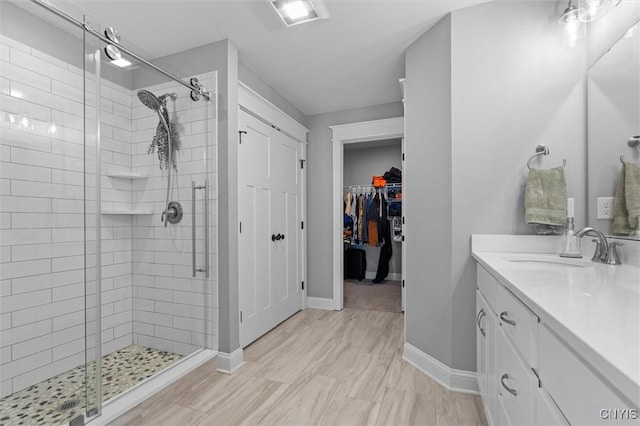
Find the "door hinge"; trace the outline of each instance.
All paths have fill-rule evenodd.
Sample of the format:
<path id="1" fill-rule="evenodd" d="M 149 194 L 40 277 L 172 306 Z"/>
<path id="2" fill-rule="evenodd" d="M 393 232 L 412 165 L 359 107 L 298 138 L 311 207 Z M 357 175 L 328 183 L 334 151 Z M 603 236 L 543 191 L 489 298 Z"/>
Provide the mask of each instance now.
<path id="1" fill-rule="evenodd" d="M 240 222 L 239 225 L 239 232 L 242 233 L 242 222 Z"/>
<path id="2" fill-rule="evenodd" d="M 405 280 L 402 280 L 402 286 L 404 289 L 405 285 Z"/>
<path id="3" fill-rule="evenodd" d="M 240 322 L 243 322 L 243 314 L 241 310 L 240 313 Z"/>
<path id="4" fill-rule="evenodd" d="M 402 153 L 402 161 L 406 160 L 405 159 L 405 153 Z"/>
<path id="5" fill-rule="evenodd" d="M 406 241 L 405 240 L 405 236 L 403 235 L 401 239 L 402 242 Z"/>
<path id="6" fill-rule="evenodd" d="M 304 290 L 304 280 L 303 282 L 302 280 L 301 285 L 302 290 Z"/>
<path id="7" fill-rule="evenodd" d="M 245 131 L 240 130 L 238 133 L 239 133 L 239 144 L 242 144 L 242 134 L 247 134 L 247 132 Z"/>
<path id="8" fill-rule="evenodd" d="M 304 230 L 304 221 L 301 221 L 301 229 Z"/>
<path id="9" fill-rule="evenodd" d="M 405 218 L 403 215 L 402 219 L 402 223 L 404 226 L 405 222 Z"/>
<path id="10" fill-rule="evenodd" d="M 301 158 L 300 163 L 301 169 L 304 169 L 304 164 L 306 160 L 302 159 Z"/>

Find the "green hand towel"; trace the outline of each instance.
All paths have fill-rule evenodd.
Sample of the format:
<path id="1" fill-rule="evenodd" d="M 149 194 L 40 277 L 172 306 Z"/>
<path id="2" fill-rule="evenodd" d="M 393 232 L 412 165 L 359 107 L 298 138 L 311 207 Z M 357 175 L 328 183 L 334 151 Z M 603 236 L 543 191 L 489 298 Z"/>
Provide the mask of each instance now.
<path id="1" fill-rule="evenodd" d="M 625 170 L 625 178 L 624 187 L 626 208 L 628 212 L 628 222 L 630 227 L 634 230 L 640 229 L 640 164 L 630 163 L 626 163 L 624 168 Z"/>
<path id="2" fill-rule="evenodd" d="M 567 208 L 567 196 L 566 181 L 563 167 L 558 167 L 547 170 L 542 170 L 534 169 L 530 170 L 525 192 L 525 219 L 527 224 L 544 224 L 554 226 L 566 226 Z"/>
<path id="3" fill-rule="evenodd" d="M 627 208 L 625 196 L 625 183 L 626 167 L 623 165 L 617 184 L 613 207 L 613 214 L 612 233 L 626 235 L 630 234 L 632 231 L 628 221 L 629 215 Z"/>

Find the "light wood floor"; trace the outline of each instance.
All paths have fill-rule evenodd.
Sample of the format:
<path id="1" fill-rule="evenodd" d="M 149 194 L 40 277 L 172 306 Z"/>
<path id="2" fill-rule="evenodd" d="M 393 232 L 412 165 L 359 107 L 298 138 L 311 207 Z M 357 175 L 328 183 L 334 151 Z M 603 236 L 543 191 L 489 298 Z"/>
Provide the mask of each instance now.
<path id="1" fill-rule="evenodd" d="M 479 397 L 450 392 L 402 360 L 403 314 L 350 309 L 327 311 L 308 309 L 297 314 L 245 349 L 245 365 L 233 375 L 217 373 L 213 362 L 207 363 L 114 421 L 111 425 L 219 425 L 252 424 L 277 425 L 486 425 Z"/>
<path id="2" fill-rule="evenodd" d="M 401 293 L 401 285 L 400 281 L 388 281 L 378 284 L 371 284 L 371 280 L 364 280 L 360 282 L 353 280 L 344 280 L 344 307 L 347 308 L 372 310 L 388 312 L 402 312 Z"/>

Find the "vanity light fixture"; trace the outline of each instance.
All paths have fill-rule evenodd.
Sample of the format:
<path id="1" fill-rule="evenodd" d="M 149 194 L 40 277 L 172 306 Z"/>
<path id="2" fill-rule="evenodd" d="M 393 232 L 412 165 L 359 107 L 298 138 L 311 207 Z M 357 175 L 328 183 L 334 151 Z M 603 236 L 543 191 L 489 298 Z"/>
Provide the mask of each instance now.
<path id="1" fill-rule="evenodd" d="M 579 14 L 578 8 L 572 4 L 572 0 L 569 0 L 568 7 L 564 11 L 562 15 L 559 20 L 560 24 L 564 25 L 565 33 L 565 39 L 562 46 L 569 48 L 577 46 L 578 36 L 579 32 L 581 23 L 578 18 Z"/>
<path id="2" fill-rule="evenodd" d="M 268 0 L 275 11 L 287 27 L 320 19 L 325 19 L 329 18 L 329 14 L 322 0 Z"/>
<path id="3" fill-rule="evenodd" d="M 578 21 L 578 8 L 572 4 L 572 0 L 570 0 L 568 6 L 564 11 L 559 21 L 562 25 L 563 24 L 567 25 L 572 23 Z"/>
<path id="4" fill-rule="evenodd" d="M 613 5 L 613 0 L 578 0 L 578 20 L 581 22 L 591 22 L 596 20 L 602 17 L 607 14 Z"/>

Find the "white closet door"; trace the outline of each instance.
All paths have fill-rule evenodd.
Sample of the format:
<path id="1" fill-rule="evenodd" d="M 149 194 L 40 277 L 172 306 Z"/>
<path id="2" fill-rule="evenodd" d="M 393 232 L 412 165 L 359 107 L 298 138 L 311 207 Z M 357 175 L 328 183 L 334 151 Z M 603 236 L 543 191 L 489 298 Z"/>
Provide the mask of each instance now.
<path id="1" fill-rule="evenodd" d="M 301 220 L 302 172 L 300 164 L 302 148 L 301 144 L 282 133 L 277 132 L 277 163 L 276 170 L 277 191 L 276 202 L 273 208 L 272 222 L 277 233 L 284 235 L 284 239 L 276 242 L 275 247 L 280 260 L 273 265 L 278 265 L 281 269 L 278 275 L 278 280 L 273 282 L 276 288 L 278 323 L 284 320 L 302 308 L 301 269 L 302 243 Z"/>
<path id="2" fill-rule="evenodd" d="M 242 142 L 239 147 L 239 215 L 242 228 L 239 241 L 239 290 L 241 318 L 240 329 L 240 344 L 244 347 L 302 308 L 301 273 L 302 250 L 301 245 L 301 172 L 300 167 L 301 147 L 299 143 L 245 112 L 239 111 L 239 129 L 247 132 L 242 134 Z"/>
<path id="3" fill-rule="evenodd" d="M 240 330 L 240 340 L 242 347 L 247 345 L 265 333 L 270 329 L 275 317 L 273 306 L 272 253 L 271 207 L 273 196 L 274 176 L 271 162 L 275 142 L 272 136 L 272 128 L 243 112 L 239 113 L 239 129 L 247 133 L 241 135 L 242 142 L 239 146 L 239 213 L 241 230 L 239 241 L 239 293 L 241 317 Z"/>

